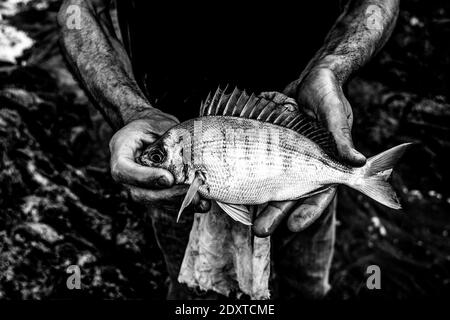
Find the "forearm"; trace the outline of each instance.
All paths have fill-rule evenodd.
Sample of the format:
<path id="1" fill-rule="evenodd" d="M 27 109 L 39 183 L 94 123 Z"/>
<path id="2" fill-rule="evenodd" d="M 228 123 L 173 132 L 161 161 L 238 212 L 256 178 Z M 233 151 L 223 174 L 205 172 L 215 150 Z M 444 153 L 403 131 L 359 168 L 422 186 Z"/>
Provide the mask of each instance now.
<path id="1" fill-rule="evenodd" d="M 375 54 L 383 47 L 393 30 L 399 10 L 399 0 L 351 0 L 332 28 L 325 40 L 323 45 L 307 66 L 300 77 L 299 81 L 315 68 L 328 68 L 334 73 L 339 84 L 342 85 L 351 75 L 368 61 Z"/>
<path id="2" fill-rule="evenodd" d="M 73 0 L 64 2 L 59 14 L 58 20 L 61 27 L 63 48 L 66 52 L 67 58 L 91 95 L 94 99 L 98 107 L 111 125 L 116 129 L 133 120 L 143 117 L 171 117 L 152 107 L 138 86 L 131 73 L 130 66 L 126 52 L 112 33 L 111 29 L 103 27 L 100 23 L 100 18 L 97 14 L 94 6 L 91 1 Z M 69 19 L 73 19 L 73 11 L 67 9 L 71 6 L 76 6 L 80 13 L 79 28 L 74 28 Z"/>

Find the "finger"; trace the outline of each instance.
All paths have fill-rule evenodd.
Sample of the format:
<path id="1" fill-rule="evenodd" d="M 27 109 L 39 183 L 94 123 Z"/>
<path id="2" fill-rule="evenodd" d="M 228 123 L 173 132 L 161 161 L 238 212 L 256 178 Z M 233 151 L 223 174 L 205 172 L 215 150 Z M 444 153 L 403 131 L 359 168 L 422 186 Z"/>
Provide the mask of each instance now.
<path id="1" fill-rule="evenodd" d="M 277 104 L 281 107 L 288 111 L 293 112 L 298 110 L 298 106 L 296 102 L 293 98 L 291 98 L 284 94 L 277 92 L 263 92 L 259 94 L 259 97 L 272 101 Z"/>
<path id="2" fill-rule="evenodd" d="M 141 142 L 133 141 L 118 141 L 112 146 L 111 159 L 111 174 L 116 181 L 126 184 L 149 188 L 166 188 L 171 186 L 174 182 L 173 175 L 166 169 L 143 166 L 135 162 L 135 154 L 137 149 L 138 151 Z"/>
<path id="3" fill-rule="evenodd" d="M 194 208 L 195 211 L 201 213 L 205 213 L 209 211 L 211 207 L 211 201 L 207 199 L 202 198 L 199 194 L 198 192 L 197 192 L 192 201 Z"/>
<path id="4" fill-rule="evenodd" d="M 270 100 L 277 104 L 283 105 L 287 104 L 291 104 L 295 106 L 297 106 L 297 105 L 296 101 L 292 98 L 282 93 L 278 92 L 271 91 L 269 92 L 263 92 L 259 94 L 259 97 L 264 98 L 268 100 Z"/>
<path id="5" fill-rule="evenodd" d="M 321 193 L 317 194 L 310 197 L 304 200 L 302 204 L 291 213 L 287 221 L 289 230 L 293 232 L 298 232 L 303 230 L 314 222 L 328 206 L 333 199 L 336 193 L 336 187 L 332 187 Z"/>
<path id="6" fill-rule="evenodd" d="M 195 204 L 194 206 L 195 212 L 201 213 L 205 213 L 209 211 L 211 208 L 211 201 L 206 199 L 201 199 L 198 204 Z"/>
<path id="7" fill-rule="evenodd" d="M 129 186 L 125 186 L 129 189 L 130 194 L 134 201 L 146 204 L 149 204 L 165 202 L 173 202 L 179 198 L 185 195 L 187 191 L 189 186 L 185 185 L 176 185 L 170 188 L 159 190 L 150 190 L 132 186 L 128 185 Z"/>
<path id="8" fill-rule="evenodd" d="M 331 107 L 327 108 L 325 118 L 328 128 L 332 134 L 335 141 L 339 157 L 345 162 L 357 166 L 361 166 L 365 164 L 366 160 L 365 156 L 355 149 L 352 139 L 351 133 L 351 129 L 347 120 L 346 114 L 342 108 L 343 107 Z"/>
<path id="9" fill-rule="evenodd" d="M 125 158 L 120 158 L 111 164 L 111 173 L 115 181 L 122 183 L 140 187 L 155 188 L 166 188 L 172 186 L 174 182 L 173 175 L 167 170 L 159 168 L 153 168 L 139 165 L 133 160 Z"/>
<path id="10" fill-rule="evenodd" d="M 285 201 L 281 202 L 270 202 L 267 206 L 258 216 L 254 222 L 253 226 L 253 230 L 256 236 L 261 237 L 266 237 L 272 234 L 277 227 L 290 210 L 293 208 L 296 203 L 295 201 Z"/>

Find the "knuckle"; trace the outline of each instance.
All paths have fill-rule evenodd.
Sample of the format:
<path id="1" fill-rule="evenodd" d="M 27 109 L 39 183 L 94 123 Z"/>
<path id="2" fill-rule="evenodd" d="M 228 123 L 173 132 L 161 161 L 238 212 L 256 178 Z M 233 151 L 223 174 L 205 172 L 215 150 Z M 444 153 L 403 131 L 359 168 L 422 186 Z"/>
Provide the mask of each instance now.
<path id="1" fill-rule="evenodd" d="M 288 229 L 292 232 L 299 232 L 305 229 L 308 224 L 309 220 L 304 217 L 298 217 L 296 216 L 289 220 L 288 225 Z"/>
<path id="2" fill-rule="evenodd" d="M 121 167 L 119 161 L 115 160 L 116 161 L 111 161 L 110 169 L 111 173 L 111 175 L 114 181 L 118 182 L 122 181 L 122 172 Z"/>
<path id="3" fill-rule="evenodd" d="M 312 224 L 322 213 L 323 209 L 318 206 L 312 205 L 308 205 L 303 207 L 298 211 L 294 213 L 289 217 L 288 222 L 288 229 L 292 232 L 299 232 L 303 230 Z"/>
<path id="4" fill-rule="evenodd" d="M 143 203 L 145 203 L 147 199 L 144 198 L 146 197 L 143 197 L 142 193 L 135 189 L 131 188 L 130 189 L 130 195 L 134 202 Z"/>
<path id="5" fill-rule="evenodd" d="M 112 153 L 112 152 L 114 148 L 115 141 L 114 140 L 114 135 L 109 142 L 108 146 L 111 153 Z"/>
<path id="6" fill-rule="evenodd" d="M 130 188 L 129 191 L 129 193 L 133 201 L 137 202 L 141 202 L 140 193 L 135 190 L 136 189 Z"/>
<path id="7" fill-rule="evenodd" d="M 115 147 L 117 136 L 116 138 L 117 132 L 110 140 L 108 145 L 109 147 L 110 152 L 112 153 L 115 148 L 113 147 Z"/>
<path id="8" fill-rule="evenodd" d="M 298 219 L 293 219 L 295 218 L 291 216 L 289 219 L 287 224 L 289 231 L 294 232 L 299 232 L 300 230 L 300 226 L 299 228 L 300 223 L 299 223 Z"/>
<path id="9" fill-rule="evenodd" d="M 155 199 L 151 193 L 152 192 L 144 192 L 144 191 L 133 188 L 130 188 L 130 195 L 133 200 L 134 201 L 138 203 L 146 204 L 155 202 Z"/>
<path id="10" fill-rule="evenodd" d="M 111 152 L 114 150 L 117 144 L 119 139 L 122 134 L 122 130 L 124 129 L 121 129 L 115 133 L 111 138 L 109 142 L 109 148 Z"/>
<path id="11" fill-rule="evenodd" d="M 110 170 L 112 178 L 116 181 L 118 174 L 117 168 L 117 164 L 114 162 L 112 162 L 110 166 Z"/>

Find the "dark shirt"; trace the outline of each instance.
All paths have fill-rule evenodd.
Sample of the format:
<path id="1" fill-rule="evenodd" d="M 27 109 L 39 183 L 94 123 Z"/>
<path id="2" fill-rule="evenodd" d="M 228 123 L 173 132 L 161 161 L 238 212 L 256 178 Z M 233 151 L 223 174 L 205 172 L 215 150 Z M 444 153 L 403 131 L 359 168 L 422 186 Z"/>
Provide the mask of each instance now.
<path id="1" fill-rule="evenodd" d="M 289 4 L 273 1 L 266 4 L 258 2 L 253 5 L 227 2 L 221 3 L 215 1 L 208 5 L 189 2 L 183 5 L 167 2 L 157 4 L 152 0 L 117 0 L 118 17 L 125 46 L 130 56 L 137 81 L 154 106 L 177 117 L 181 120 L 197 116 L 201 100 L 206 98 L 208 92 L 216 90 L 217 86 L 236 86 L 249 92 L 280 91 L 289 83 L 297 78 L 309 60 L 321 45 L 327 33 L 339 15 L 340 7 L 339 1 L 322 0 L 298 1 Z"/>

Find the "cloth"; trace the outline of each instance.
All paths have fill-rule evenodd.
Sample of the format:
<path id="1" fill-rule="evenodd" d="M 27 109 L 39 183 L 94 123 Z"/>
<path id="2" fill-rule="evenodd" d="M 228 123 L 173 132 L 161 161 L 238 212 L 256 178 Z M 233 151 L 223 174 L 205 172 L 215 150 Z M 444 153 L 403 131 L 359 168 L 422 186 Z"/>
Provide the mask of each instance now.
<path id="1" fill-rule="evenodd" d="M 243 293 L 254 299 L 266 299 L 270 298 L 269 287 L 270 265 L 270 237 L 260 238 L 253 236 L 251 227 L 235 222 L 218 207 L 214 202 L 211 210 L 205 214 L 196 213 L 178 279 L 179 283 L 184 283 L 193 288 L 197 287 L 205 291 L 212 290 L 228 297 L 232 291 L 238 298 Z M 257 213 L 252 211 L 252 215 Z"/>
<path id="2" fill-rule="evenodd" d="M 330 288 L 329 281 L 329 274 L 333 252 L 335 236 L 335 222 L 336 200 L 334 200 L 321 216 L 304 231 L 297 233 L 290 232 L 282 222 L 271 238 L 271 250 L 269 288 L 270 297 L 288 299 L 301 297 L 311 299 L 323 298 Z M 238 297 L 240 293 L 249 292 L 250 285 L 244 286 L 240 285 L 237 276 L 227 268 L 223 269 L 224 274 L 209 281 L 201 278 L 200 273 L 196 275 L 191 271 L 196 269 L 189 266 L 186 273 L 186 264 L 197 264 L 202 266 L 202 256 L 193 254 L 195 246 L 189 249 L 189 237 L 191 232 L 203 224 L 216 222 L 221 226 L 229 224 L 228 216 L 223 219 L 220 213 L 194 214 L 188 211 L 184 213 L 179 223 L 176 223 L 177 209 L 173 207 L 164 209 L 154 207 L 149 209 L 154 232 L 164 257 L 170 279 L 168 299 L 215 299 L 219 297 L 216 293 Z M 220 270 L 221 263 L 214 264 L 214 260 L 207 259 L 203 270 Z M 259 288 L 253 289 L 253 298 L 267 298 L 260 292 L 266 293 L 264 284 Z M 263 279 L 267 275 L 265 266 L 256 271 L 250 279 L 257 279 L 259 274 L 264 276 L 259 279 Z M 235 265 L 231 265 L 229 259 L 225 259 L 227 267 L 239 268 L 239 262 Z M 212 235 L 207 241 L 221 242 Z M 178 279 L 191 286 L 181 285 Z M 209 247 L 207 242 L 203 249 Z M 227 246 L 231 248 L 231 241 Z M 233 251 L 227 253 L 232 255 Z"/>

